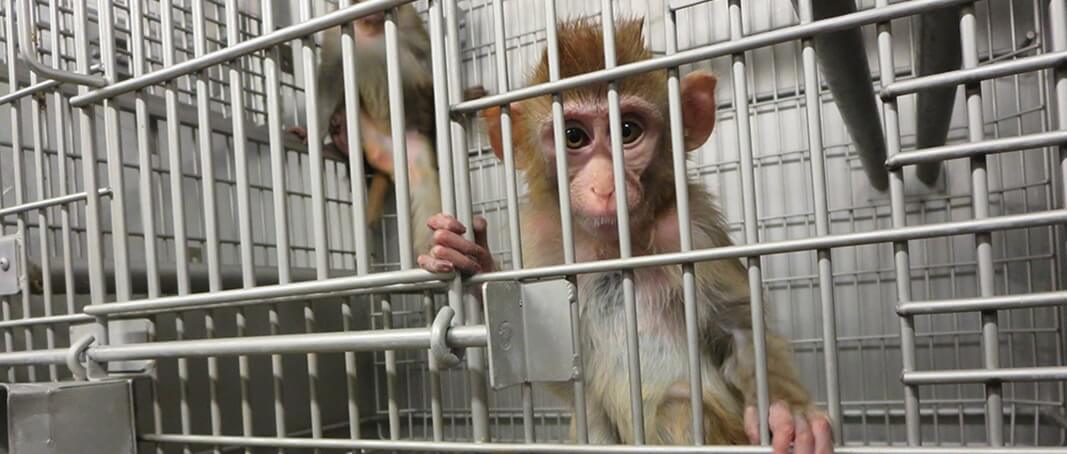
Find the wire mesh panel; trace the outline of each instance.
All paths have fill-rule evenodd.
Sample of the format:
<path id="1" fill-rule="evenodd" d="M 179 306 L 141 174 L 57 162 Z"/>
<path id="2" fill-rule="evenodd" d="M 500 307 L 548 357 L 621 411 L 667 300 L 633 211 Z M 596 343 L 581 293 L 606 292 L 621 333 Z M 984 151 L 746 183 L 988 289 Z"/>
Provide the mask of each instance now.
<path id="1" fill-rule="evenodd" d="M 469 299 L 457 277 L 418 271 L 405 226 L 425 223 L 406 214 L 408 176 L 394 175 L 382 220 L 363 228 L 367 208 L 362 157 L 326 157 L 322 143 L 303 143 L 285 128 L 315 123 L 318 31 L 409 2 L 388 0 L 300 3 L 206 0 L 11 0 L 0 3 L 3 72 L 0 76 L 0 240 L 19 237 L 20 292 L 0 296 L 3 381 L 34 382 L 99 378 L 104 372 L 151 374 L 156 390 L 149 425 L 138 427 L 145 449 L 162 452 L 362 450 L 567 451 L 574 410 L 538 385 L 487 391 L 486 328 L 480 312 L 495 307 Z M 788 338 L 800 378 L 818 407 L 837 417 L 839 450 L 891 447 L 1061 447 L 1067 443 L 1062 272 L 1063 162 L 1067 20 L 1063 0 L 906 1 L 858 0 L 856 11 L 836 18 L 810 17 L 813 0 L 550 2 L 539 0 L 423 0 L 412 2 L 430 33 L 435 98 L 421 104 L 438 111 L 436 136 L 445 211 L 462 219 L 484 215 L 498 270 L 477 282 L 525 280 L 538 271 L 521 263 L 508 168 L 491 151 L 483 122 L 463 110 L 462 89 L 482 85 L 495 107 L 568 86 L 533 93 L 521 87 L 556 35 L 548 29 L 566 18 L 601 18 L 610 4 L 615 17 L 642 17 L 647 45 L 660 69 L 710 70 L 718 76 L 715 132 L 683 168 L 715 194 L 734 244 L 728 259 L 746 258 L 771 330 Z M 833 96 L 816 37 L 859 24 L 888 155 L 888 190 L 876 189 L 841 100 Z M 924 15 L 947 10 L 959 31 L 963 69 L 940 79 L 921 73 Z M 916 95 L 926 84 L 955 89 L 947 147 L 921 146 L 922 109 Z M 432 326 L 455 313 L 447 339 L 452 348 L 468 347 L 459 366 L 444 367 Z M 916 165 L 944 160 L 935 186 L 918 181 Z M 385 40 L 396 39 L 396 15 L 384 15 Z M 68 350 L 80 353 L 87 370 L 66 366 Z M 520 202 L 529 196 L 521 172 L 514 188 Z M 572 263 L 564 275 L 588 273 Z M 393 73 L 386 88 L 400 87 Z"/>

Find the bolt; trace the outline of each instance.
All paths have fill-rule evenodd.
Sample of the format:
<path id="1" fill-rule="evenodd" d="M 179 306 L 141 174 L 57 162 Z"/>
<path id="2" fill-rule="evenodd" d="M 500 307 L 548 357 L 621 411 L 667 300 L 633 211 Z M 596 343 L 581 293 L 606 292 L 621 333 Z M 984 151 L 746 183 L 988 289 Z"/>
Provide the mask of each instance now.
<path id="1" fill-rule="evenodd" d="M 10 267 L 10 263 L 8 258 L 6 257 L 0 257 L 0 271 L 8 271 Z"/>

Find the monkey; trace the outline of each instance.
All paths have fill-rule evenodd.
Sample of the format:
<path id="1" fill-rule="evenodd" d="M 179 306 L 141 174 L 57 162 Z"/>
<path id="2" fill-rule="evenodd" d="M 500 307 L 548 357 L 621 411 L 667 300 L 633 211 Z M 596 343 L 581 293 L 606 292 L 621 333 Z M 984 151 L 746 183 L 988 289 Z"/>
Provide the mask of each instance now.
<path id="1" fill-rule="evenodd" d="M 516 169 L 521 171 L 529 188 L 520 208 L 524 265 L 533 268 L 563 264 L 558 184 L 569 185 L 577 261 L 581 262 L 619 258 L 617 219 L 606 82 L 563 92 L 568 182 L 557 181 L 551 98 L 543 96 L 510 103 Z M 759 442 L 753 335 L 747 270 L 739 259 L 694 263 L 697 292 L 705 444 L 755 444 Z M 670 138 L 666 126 L 668 119 L 666 72 L 661 70 L 628 77 L 617 82 L 621 111 L 621 133 L 625 158 L 625 202 L 629 210 L 634 256 L 678 252 L 680 245 Z M 638 324 L 646 444 L 691 444 L 689 382 L 681 266 L 642 267 L 633 271 Z M 577 276 L 582 350 L 581 379 L 585 383 L 589 442 L 596 444 L 634 443 L 630 406 L 622 275 L 618 272 L 600 272 Z M 767 333 L 767 356 L 770 408 L 768 421 L 775 453 L 786 453 L 792 443 L 797 453 L 832 452 L 830 420 L 816 409 L 796 377 L 784 339 Z M 473 241 L 463 237 L 469 227 L 443 212 L 430 218 L 425 225 L 433 232 L 433 247 L 417 259 L 421 268 L 433 272 L 457 272 L 464 275 L 494 271 L 495 263 L 486 242 L 487 221 L 479 216 L 473 220 Z M 682 123 L 687 154 L 702 147 L 714 130 L 716 77 L 709 72 L 695 70 L 681 80 Z M 603 28 L 588 18 L 560 22 L 558 29 L 561 76 L 565 78 L 603 69 Z M 711 193 L 697 180 L 687 181 L 694 249 L 731 246 L 727 227 Z M 650 59 L 652 54 L 642 40 L 644 25 L 640 19 L 618 20 L 615 33 L 619 65 Z M 482 110 L 491 147 L 498 158 L 502 157 L 501 107 Z M 543 53 L 528 82 L 532 85 L 548 82 L 548 58 Z M 550 384 L 550 390 L 573 405 L 573 388 L 564 384 Z"/>
<path id="2" fill-rule="evenodd" d="M 412 219 L 424 219 L 440 210 L 441 204 L 434 144 L 435 124 L 433 105 L 433 84 L 430 63 L 430 38 L 414 6 L 407 4 L 395 8 L 399 54 L 399 70 L 403 85 L 404 102 Z M 353 22 L 355 41 L 354 57 L 356 62 L 360 105 L 360 129 L 363 154 L 372 174 L 367 197 L 367 222 L 372 225 L 381 218 L 390 181 L 395 177 L 394 171 L 386 58 L 385 13 L 381 12 L 359 18 Z M 324 153 L 347 161 L 348 141 L 344 94 L 349 87 L 344 86 L 341 41 L 342 30 L 340 26 L 324 30 L 317 82 L 319 132 L 332 138 L 332 144 Z M 414 251 L 417 255 L 429 249 L 430 235 L 413 230 Z M 308 140 L 306 128 L 294 127 L 288 131 L 302 140 Z M 474 91 L 469 91 L 474 96 L 481 96 Z"/>

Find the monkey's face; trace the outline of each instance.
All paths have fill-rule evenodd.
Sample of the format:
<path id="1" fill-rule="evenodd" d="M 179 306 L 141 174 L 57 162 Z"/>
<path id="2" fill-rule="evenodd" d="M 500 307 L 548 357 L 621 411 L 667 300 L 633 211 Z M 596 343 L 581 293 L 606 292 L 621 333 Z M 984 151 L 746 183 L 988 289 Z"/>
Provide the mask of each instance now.
<path id="1" fill-rule="evenodd" d="M 618 195 L 615 190 L 615 169 L 612 158 L 611 124 L 606 99 L 565 102 L 563 144 L 566 150 L 569 186 L 573 211 L 580 226 L 591 233 L 609 235 L 617 234 L 617 219 Z M 619 137 L 624 159 L 622 166 L 622 178 L 625 183 L 625 204 L 632 213 L 642 204 L 646 191 L 641 178 L 654 160 L 668 158 L 660 155 L 664 120 L 659 110 L 641 97 L 624 95 L 621 100 L 621 123 Z M 541 123 L 540 150 L 550 168 L 554 168 L 556 141 L 551 118 L 546 118 Z"/>
<path id="2" fill-rule="evenodd" d="M 384 33 L 385 14 L 380 12 L 371 15 L 362 17 L 355 22 L 357 32 L 360 37 L 365 39 L 370 38 L 380 38 Z"/>

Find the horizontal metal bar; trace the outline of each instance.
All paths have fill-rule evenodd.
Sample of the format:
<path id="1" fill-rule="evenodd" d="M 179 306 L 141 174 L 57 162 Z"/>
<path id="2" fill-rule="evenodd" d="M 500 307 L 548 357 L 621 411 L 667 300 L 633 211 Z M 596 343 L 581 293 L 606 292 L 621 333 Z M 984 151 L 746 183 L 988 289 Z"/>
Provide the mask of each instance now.
<path id="1" fill-rule="evenodd" d="M 1055 52 L 984 65 L 972 68 L 950 71 L 928 76 L 912 78 L 889 84 L 881 90 L 880 96 L 885 100 L 931 88 L 958 85 L 1058 67 L 1067 64 L 1067 52 Z"/>
<path id="2" fill-rule="evenodd" d="M 904 385 L 969 384 L 980 384 L 1002 382 L 1029 382 L 1052 381 L 1067 381 L 1067 367 L 1060 366 L 1058 367 L 1035 367 L 991 369 L 974 369 L 943 371 L 921 371 L 905 372 L 902 377 Z"/>
<path id="3" fill-rule="evenodd" d="M 565 91 L 596 83 L 603 83 L 657 70 L 672 68 L 699 61 L 743 52 L 754 49 L 811 37 L 819 34 L 833 32 L 908 16 L 935 9 L 966 3 L 968 0 L 914 0 L 881 8 L 866 10 L 805 24 L 792 26 L 687 50 L 670 55 L 618 66 L 611 69 L 602 70 L 532 86 L 456 104 L 452 109 L 452 113 L 463 114 L 470 113 L 494 106 L 501 106 L 521 100 Z"/>
<path id="4" fill-rule="evenodd" d="M 203 357 L 344 352 L 372 352 L 390 350 L 423 350 L 431 348 L 431 328 L 401 329 L 262 336 L 206 339 L 95 346 L 88 349 L 85 356 L 97 362 Z M 488 334 L 484 325 L 450 327 L 446 333 L 446 344 L 452 348 L 486 347 Z"/>
<path id="5" fill-rule="evenodd" d="M 86 314 L 77 313 L 77 314 L 38 317 L 17 319 L 4 321 L 0 321 L 0 329 L 5 329 L 19 327 L 47 325 L 80 324 L 94 322 L 96 318 Z"/>
<path id="6" fill-rule="evenodd" d="M 0 353 L 0 367 L 21 366 L 34 365 L 65 364 L 65 360 L 67 352 L 67 349 L 47 349 L 43 350 L 38 350 Z"/>
<path id="7" fill-rule="evenodd" d="M 372 0 L 334 11 L 307 21 L 283 28 L 265 35 L 261 35 L 181 63 L 126 80 L 71 98 L 70 104 L 74 107 L 81 107 L 102 100 L 157 84 L 239 58 L 277 45 L 289 41 L 301 38 L 326 29 L 348 23 L 362 17 L 391 9 L 415 1 L 413 0 Z"/>
<path id="8" fill-rule="evenodd" d="M 434 281 L 443 281 L 452 278 L 452 274 L 436 274 L 417 269 L 365 275 L 335 278 L 314 281 L 203 293 L 88 306 L 84 309 L 86 313 L 97 316 L 168 309 L 185 309 L 215 304 L 296 296 L 361 289 L 371 289 L 390 285 L 410 283 L 424 283 Z"/>
<path id="9" fill-rule="evenodd" d="M 429 283 L 399 284 L 379 287 L 311 294 L 252 300 L 204 304 L 178 309 L 170 308 L 123 312 L 119 314 L 111 314 L 108 318 L 141 318 L 152 315 L 199 310 L 214 310 L 226 308 L 295 303 L 305 304 L 313 301 L 327 299 L 334 300 L 348 297 L 373 294 L 378 295 L 396 295 L 400 294 L 421 295 L 428 291 L 433 292 L 439 292 L 448 288 L 448 284 L 441 282 L 433 282 Z"/>
<path id="10" fill-rule="evenodd" d="M 533 454 L 582 453 L 615 453 L 619 454 L 660 453 L 770 454 L 773 447 L 747 446 L 650 446 L 550 444 L 481 443 L 412 441 L 286 438 L 162 434 L 142 434 L 140 438 L 145 441 L 156 443 L 210 445 L 272 448 L 348 450 L 422 452 L 479 453 L 521 452 Z M 981 447 L 972 445 L 964 447 L 911 447 L 889 446 L 834 446 L 834 452 L 840 454 L 1067 454 L 1067 447 Z"/>
<path id="11" fill-rule="evenodd" d="M 886 160 L 886 166 L 892 170 L 905 166 L 928 162 L 962 158 L 977 157 L 992 154 L 1062 145 L 1067 143 L 1067 131 L 1053 131 L 1014 137 L 988 140 L 935 147 L 895 154 Z"/>
<path id="12" fill-rule="evenodd" d="M 63 82 L 53 79 L 49 79 L 4 95 L 0 97 L 0 105 L 4 105 L 34 94 L 50 90 L 58 86 L 62 85 Z M 90 68 L 90 73 L 98 73 L 103 67 L 99 63 Z"/>
<path id="13" fill-rule="evenodd" d="M 594 273 L 659 266 L 667 266 L 698 262 L 761 256 L 804 251 L 814 252 L 820 249 L 825 249 L 916 240 L 937 237 L 961 235 L 1052 225 L 1067 222 L 1067 210 L 1052 210 L 1039 212 L 974 220 L 889 229 L 746 245 L 739 245 L 674 253 L 562 265 L 479 274 L 468 279 L 468 284 L 479 284 L 483 282 L 539 279 L 563 277 L 568 275 Z"/>
<path id="14" fill-rule="evenodd" d="M 712 2 L 714 0 L 676 0 L 669 2 L 668 7 L 670 12 L 676 12 L 685 9 L 693 7 L 699 5 Z"/>
<path id="15" fill-rule="evenodd" d="M 18 0 L 18 15 L 22 16 L 16 21 L 20 24 L 19 31 L 19 50 L 23 61 L 34 73 L 46 78 L 62 82 L 93 87 L 103 87 L 109 83 L 108 78 L 90 74 L 83 74 L 75 72 L 61 70 L 41 63 L 36 57 L 32 39 L 31 27 L 34 25 L 33 21 L 27 20 L 31 17 L 30 10 L 30 0 Z M 15 37 L 8 37 L 9 40 Z"/>
<path id="16" fill-rule="evenodd" d="M 1067 304 L 1067 291 L 1055 291 L 1029 294 L 1000 296 L 981 298 L 968 298 L 945 300 L 907 302 L 897 306 L 897 313 L 901 316 L 921 315 L 998 310 L 1004 310 L 1053 306 Z"/>
<path id="17" fill-rule="evenodd" d="M 0 209 L 0 218 L 4 217 L 47 208 L 54 206 L 85 201 L 88 197 L 88 193 L 84 192 L 71 194 L 22 204 Z M 98 190 L 98 196 L 110 196 L 112 192 L 110 188 L 102 188 Z"/>

